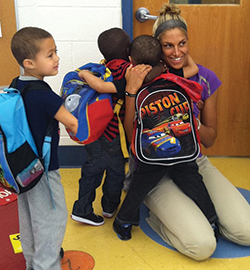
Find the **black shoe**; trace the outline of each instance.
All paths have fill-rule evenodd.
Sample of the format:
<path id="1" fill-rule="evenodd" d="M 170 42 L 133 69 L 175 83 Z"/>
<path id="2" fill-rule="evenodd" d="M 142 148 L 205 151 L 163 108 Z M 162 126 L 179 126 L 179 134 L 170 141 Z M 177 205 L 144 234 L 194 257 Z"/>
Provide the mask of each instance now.
<path id="1" fill-rule="evenodd" d="M 73 220 L 83 223 L 96 226 L 99 226 L 104 224 L 104 220 L 102 216 L 97 215 L 93 213 L 91 213 L 89 214 L 84 216 L 80 216 L 72 214 L 71 217 Z"/>
<path id="2" fill-rule="evenodd" d="M 216 237 L 216 242 L 218 242 L 219 232 L 219 226 L 217 222 L 216 222 L 212 224 L 211 225 L 214 231 L 215 239 Z"/>
<path id="3" fill-rule="evenodd" d="M 62 247 L 61 246 L 60 253 L 59 252 L 61 259 L 64 257 L 64 251 Z"/>
<path id="4" fill-rule="evenodd" d="M 131 233 L 132 225 L 130 224 L 121 224 L 123 225 L 118 224 L 115 220 L 113 224 L 113 229 L 116 233 L 118 237 L 122 240 L 127 240 L 131 239 Z"/>

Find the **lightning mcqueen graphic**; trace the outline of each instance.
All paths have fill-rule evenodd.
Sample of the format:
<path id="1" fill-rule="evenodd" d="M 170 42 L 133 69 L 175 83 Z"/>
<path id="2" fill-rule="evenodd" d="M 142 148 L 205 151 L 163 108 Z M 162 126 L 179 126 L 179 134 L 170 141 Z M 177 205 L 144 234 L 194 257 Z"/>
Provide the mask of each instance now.
<path id="1" fill-rule="evenodd" d="M 190 123 L 185 123 L 181 120 L 177 120 L 179 121 L 173 121 L 169 123 L 168 122 L 167 129 L 176 137 L 180 137 L 186 135 L 191 132 L 191 127 Z"/>

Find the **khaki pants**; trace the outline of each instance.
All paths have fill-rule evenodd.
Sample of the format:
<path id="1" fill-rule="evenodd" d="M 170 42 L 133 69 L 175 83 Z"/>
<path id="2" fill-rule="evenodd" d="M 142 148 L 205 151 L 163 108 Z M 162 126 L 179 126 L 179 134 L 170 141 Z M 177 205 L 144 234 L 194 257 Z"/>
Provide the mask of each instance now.
<path id="1" fill-rule="evenodd" d="M 196 260 L 203 260 L 210 257 L 213 253 L 216 247 L 216 241 L 213 230 L 211 226 L 197 205 L 178 188 L 171 179 L 163 178 L 159 183 L 146 197 L 145 203 L 150 210 L 150 216 L 147 221 L 154 231 L 158 233 L 165 242 L 174 247 L 180 252 Z M 203 177 L 204 182 L 215 207 L 219 220 L 219 226 L 220 234 L 231 241 L 241 245 L 250 245 L 250 208 L 248 203 L 237 189 L 212 165 L 206 156 L 197 159 L 197 163 L 199 167 L 199 172 Z"/>

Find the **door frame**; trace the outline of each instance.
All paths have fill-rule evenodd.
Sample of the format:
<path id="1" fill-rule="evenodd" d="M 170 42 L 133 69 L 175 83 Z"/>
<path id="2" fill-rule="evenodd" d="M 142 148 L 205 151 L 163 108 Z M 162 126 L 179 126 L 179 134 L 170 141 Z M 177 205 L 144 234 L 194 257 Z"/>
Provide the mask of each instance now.
<path id="1" fill-rule="evenodd" d="M 14 0 L 15 15 L 16 21 L 16 29 L 19 30 L 19 26 L 18 13 L 18 7 L 17 0 Z"/>
<path id="2" fill-rule="evenodd" d="M 132 41 L 133 37 L 133 0 L 122 0 L 122 22 L 123 30 L 125 30 L 129 36 Z"/>
<path id="3" fill-rule="evenodd" d="M 9 85 L 9 82 L 20 73 L 20 68 L 16 61 L 12 55 L 10 48 L 10 43 L 13 35 L 16 31 L 18 26 L 17 11 L 17 0 L 0 0 L 1 10 L 0 14 L 2 35 L 0 39 L 0 46 L 4 54 L 2 54 L 0 58 L 1 62 L 1 72 L 0 89 L 2 89 Z"/>

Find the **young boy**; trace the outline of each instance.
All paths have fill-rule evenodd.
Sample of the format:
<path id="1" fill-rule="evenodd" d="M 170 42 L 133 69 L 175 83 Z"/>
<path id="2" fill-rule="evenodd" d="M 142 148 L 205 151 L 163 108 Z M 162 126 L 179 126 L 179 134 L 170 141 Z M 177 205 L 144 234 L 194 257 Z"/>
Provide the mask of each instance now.
<path id="1" fill-rule="evenodd" d="M 26 27 L 18 31 L 13 37 L 11 41 L 11 47 L 12 53 L 18 63 L 24 70 L 23 75 L 19 76 L 17 88 L 21 90 L 24 86 L 30 82 L 35 82 L 39 85 L 43 85 L 42 89 L 28 92 L 24 97 L 24 103 L 30 128 L 34 138 L 38 151 L 40 157 L 42 157 L 42 146 L 47 128 L 50 122 L 53 128 L 52 135 L 51 155 L 48 174 L 48 180 L 45 173 L 37 184 L 30 190 L 18 196 L 18 203 L 19 221 L 21 241 L 23 252 L 26 262 L 26 269 L 42 269 L 46 270 L 50 269 L 57 270 L 61 270 L 59 253 L 62 244 L 65 232 L 67 217 L 67 210 L 65 200 L 64 191 L 61 181 L 59 170 L 57 151 L 59 139 L 59 129 L 58 122 L 61 122 L 75 134 L 78 126 L 77 119 L 66 110 L 63 105 L 63 99 L 53 92 L 49 86 L 43 81 L 45 76 L 55 76 L 58 72 L 59 60 L 55 43 L 51 34 L 42 29 L 34 27 Z M 47 85 L 47 90 L 43 88 Z"/>
<path id="2" fill-rule="evenodd" d="M 202 180 L 202 176 L 198 172 L 198 168 L 195 161 L 191 161 L 170 166 L 150 165 L 137 160 L 137 162 L 131 186 L 128 191 L 127 195 L 117 215 L 113 224 L 113 229 L 121 240 L 129 240 L 131 237 L 131 233 L 132 225 L 139 226 L 139 208 L 145 197 L 152 188 L 158 183 L 165 174 L 168 174 L 173 181 L 192 199 L 196 202 L 210 222 L 214 222 L 218 219 L 215 210 L 205 186 Z M 153 67 L 161 49 L 161 45 L 157 40 L 150 36 L 138 36 L 132 43 L 130 49 L 130 55 L 132 63 L 137 66 L 133 68 L 137 71 L 136 76 L 132 77 L 132 67 L 127 68 L 126 78 L 128 83 L 126 87 L 126 111 L 124 121 L 124 125 L 129 142 L 132 136 L 133 126 L 133 122 L 135 115 L 135 101 L 136 93 L 141 86 L 144 77 L 148 71 L 148 67 L 144 65 L 138 65 L 144 63 L 151 64 Z M 144 52 L 147 52 L 146 56 Z"/>
<path id="3" fill-rule="evenodd" d="M 104 132 L 98 140 L 85 146 L 87 153 L 87 161 L 82 165 L 81 176 L 79 183 L 79 191 L 78 200 L 74 202 L 71 218 L 76 221 L 87 224 L 98 226 L 104 224 L 104 220 L 102 216 L 95 214 L 92 205 L 95 198 L 95 191 L 102 181 L 105 170 L 106 172 L 104 183 L 102 188 L 103 192 L 101 203 L 103 211 L 102 215 L 108 218 L 113 216 L 119 204 L 125 175 L 125 159 L 121 150 L 120 136 L 119 132 L 117 115 L 115 114 Z M 115 105 L 118 99 L 124 99 L 125 79 L 124 77 L 126 69 L 130 64 L 128 58 L 128 50 L 130 43 L 130 39 L 126 32 L 119 28 L 111 28 L 101 33 L 98 38 L 98 46 L 106 61 L 106 65 L 111 71 L 114 77 L 113 88 L 108 87 L 105 89 L 95 89 L 99 92 L 112 93 L 113 104 Z M 123 120 L 124 114 L 124 104 L 119 111 L 120 119 Z M 83 78 L 84 71 L 80 71 L 79 76 Z"/>

